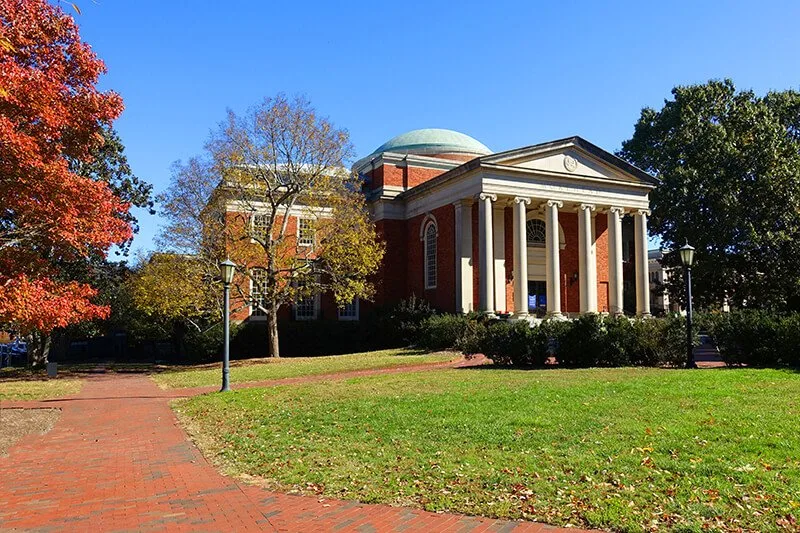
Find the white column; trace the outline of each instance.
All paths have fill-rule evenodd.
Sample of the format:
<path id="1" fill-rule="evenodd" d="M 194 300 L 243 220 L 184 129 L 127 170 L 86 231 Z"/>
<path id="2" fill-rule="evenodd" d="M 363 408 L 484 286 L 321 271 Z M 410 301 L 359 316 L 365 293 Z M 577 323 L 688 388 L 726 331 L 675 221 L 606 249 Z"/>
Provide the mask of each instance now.
<path id="1" fill-rule="evenodd" d="M 473 310 L 473 288 L 472 235 L 472 200 L 462 200 L 454 203 L 455 215 L 455 265 L 456 281 L 455 285 L 456 293 L 456 312 L 467 313 Z"/>
<path id="2" fill-rule="evenodd" d="M 621 218 L 624 213 L 623 208 L 612 206 L 608 211 L 607 215 L 608 219 L 608 248 L 609 290 L 609 312 L 613 315 L 618 315 L 623 313 L 623 288 L 622 235 L 622 225 Z"/>
<path id="3" fill-rule="evenodd" d="M 561 281 L 560 258 L 560 244 L 558 214 L 558 210 L 563 207 L 563 202 L 559 201 L 548 200 L 545 207 L 546 217 L 546 238 L 545 242 L 546 246 L 546 288 L 547 310 L 549 314 L 556 315 L 561 315 Z"/>
<path id="4" fill-rule="evenodd" d="M 595 239 L 593 223 L 593 212 L 596 206 L 589 204 L 580 204 L 578 211 L 579 253 L 579 271 L 580 313 L 597 312 L 597 285 Z"/>
<path id="5" fill-rule="evenodd" d="M 482 193 L 478 196 L 479 202 L 479 227 L 478 231 L 479 257 L 479 310 L 483 312 L 494 312 L 494 264 L 492 218 L 492 202 L 497 199 L 497 195 Z"/>
<path id="6" fill-rule="evenodd" d="M 648 243 L 647 222 L 648 210 L 638 210 L 634 216 L 634 227 L 635 233 L 634 237 L 635 245 L 635 267 L 637 314 L 641 316 L 650 316 L 650 308 L 649 279 L 648 254 Z"/>
<path id="7" fill-rule="evenodd" d="M 494 310 L 499 311 L 506 311 L 508 308 L 506 298 L 506 281 L 505 258 L 505 201 L 494 203 L 493 218 L 493 239 L 494 261 L 494 293 L 495 299 Z"/>
<path id="8" fill-rule="evenodd" d="M 514 270 L 513 274 L 514 284 L 514 312 L 516 316 L 521 317 L 527 316 L 528 312 L 528 263 L 526 225 L 527 221 L 526 206 L 530 204 L 530 198 L 518 197 L 514 197 L 515 202 L 513 215 L 514 261 Z"/>

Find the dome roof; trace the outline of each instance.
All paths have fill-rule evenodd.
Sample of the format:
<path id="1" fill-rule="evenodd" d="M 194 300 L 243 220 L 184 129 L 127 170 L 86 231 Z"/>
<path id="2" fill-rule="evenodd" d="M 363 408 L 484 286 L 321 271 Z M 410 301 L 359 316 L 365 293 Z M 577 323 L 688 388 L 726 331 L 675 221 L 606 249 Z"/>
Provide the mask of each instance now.
<path id="1" fill-rule="evenodd" d="M 452 153 L 460 153 L 480 155 L 492 154 L 490 149 L 480 142 L 469 136 L 454 130 L 429 128 L 413 130 L 394 137 L 376 149 L 371 155 L 387 152 L 393 152 L 426 155 Z"/>

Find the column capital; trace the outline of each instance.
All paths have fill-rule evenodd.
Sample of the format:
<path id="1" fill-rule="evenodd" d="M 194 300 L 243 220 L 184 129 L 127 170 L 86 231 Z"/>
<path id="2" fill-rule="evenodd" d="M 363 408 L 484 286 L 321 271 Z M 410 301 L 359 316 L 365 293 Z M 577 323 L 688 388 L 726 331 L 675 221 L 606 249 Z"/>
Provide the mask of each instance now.
<path id="1" fill-rule="evenodd" d="M 563 201 L 555 200 L 547 200 L 546 205 L 548 207 L 564 208 L 563 207 Z"/>
<path id="2" fill-rule="evenodd" d="M 586 210 L 595 211 L 596 207 L 594 204 L 582 203 L 579 206 L 578 211 L 582 211 Z"/>
<path id="3" fill-rule="evenodd" d="M 636 214 L 641 216 L 642 215 L 646 216 L 650 216 L 651 212 L 649 209 L 638 209 L 636 212 Z"/>
<path id="4" fill-rule="evenodd" d="M 618 206 L 611 206 L 607 209 L 609 213 L 616 213 L 620 215 L 624 215 L 625 213 L 625 208 Z"/>
<path id="5" fill-rule="evenodd" d="M 523 203 L 526 205 L 530 205 L 532 200 L 528 197 L 514 197 L 513 201 L 517 204 Z"/>
<path id="6" fill-rule="evenodd" d="M 481 201 L 484 201 L 488 199 L 493 202 L 497 201 L 497 194 L 483 193 L 484 192 L 477 194 L 476 198 Z"/>

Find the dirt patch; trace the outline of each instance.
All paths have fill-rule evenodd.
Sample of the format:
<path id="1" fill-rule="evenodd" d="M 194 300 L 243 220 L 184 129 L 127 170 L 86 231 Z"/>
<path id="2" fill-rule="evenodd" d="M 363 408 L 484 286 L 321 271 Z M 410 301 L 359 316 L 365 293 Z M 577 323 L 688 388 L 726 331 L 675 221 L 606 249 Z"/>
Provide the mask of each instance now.
<path id="1" fill-rule="evenodd" d="M 18 441 L 25 436 L 31 434 L 44 434 L 51 430 L 57 421 L 61 413 L 61 409 L 0 409 L 0 456 L 8 455 L 8 450 Z"/>

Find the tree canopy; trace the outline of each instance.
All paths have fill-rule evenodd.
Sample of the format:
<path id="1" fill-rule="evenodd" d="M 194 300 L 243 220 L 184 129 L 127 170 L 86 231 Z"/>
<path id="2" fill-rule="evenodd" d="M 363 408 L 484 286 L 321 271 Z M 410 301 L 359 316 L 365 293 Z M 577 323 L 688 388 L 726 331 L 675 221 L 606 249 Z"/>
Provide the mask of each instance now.
<path id="1" fill-rule="evenodd" d="M 110 246 L 124 243 L 133 235 L 128 203 L 115 194 L 114 179 L 100 179 L 75 167 L 90 166 L 106 144 L 112 123 L 123 110 L 122 99 L 112 91 L 101 92 L 97 86 L 99 76 L 105 72 L 104 64 L 80 37 L 73 19 L 45 0 L 0 0 L 0 187 L 0 321 L 11 324 L 24 334 L 36 331 L 43 333 L 79 320 L 107 316 L 108 307 L 91 303 L 96 292 L 90 285 L 68 278 L 61 268 L 63 264 L 95 256 L 104 257 Z"/>
<path id="2" fill-rule="evenodd" d="M 752 91 L 737 91 L 731 79 L 697 85 L 675 87 L 662 109 L 643 108 L 632 138 L 624 142 L 618 155 L 659 178 L 662 182 L 651 194 L 650 232 L 661 237 L 665 248 L 677 249 L 687 241 L 698 249 L 693 274 L 696 295 L 702 304 L 717 305 L 727 296 L 734 305 L 757 307 L 800 308 L 800 271 L 796 268 L 800 257 L 800 92 L 789 90 L 758 96 Z M 674 253 L 667 261 L 669 265 L 680 264 Z M 676 276 L 673 290 L 680 286 L 680 276 Z"/>
<path id="3" fill-rule="evenodd" d="M 268 318 L 270 355 L 278 356 L 277 312 L 279 308 L 323 292 L 331 292 L 340 306 L 358 298 L 370 298 L 375 290 L 369 280 L 382 261 L 384 249 L 370 220 L 359 181 L 345 166 L 353 153 L 347 131 L 336 127 L 326 118 L 320 116 L 306 99 L 299 97 L 292 99 L 280 95 L 266 100 L 241 115 L 232 112 L 211 136 L 204 155 L 174 167 L 172 184 L 162 199 L 169 223 L 161 234 L 161 242 L 168 249 L 199 254 L 210 272 L 216 273 L 218 262 L 228 256 L 241 267 L 234 281 L 235 295 L 246 303 L 259 306 Z M 259 301 L 252 301 L 251 280 L 258 289 Z M 253 279 L 256 270 L 264 276 Z"/>

